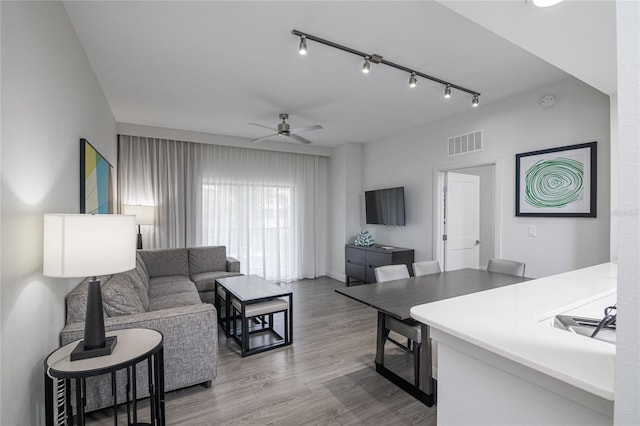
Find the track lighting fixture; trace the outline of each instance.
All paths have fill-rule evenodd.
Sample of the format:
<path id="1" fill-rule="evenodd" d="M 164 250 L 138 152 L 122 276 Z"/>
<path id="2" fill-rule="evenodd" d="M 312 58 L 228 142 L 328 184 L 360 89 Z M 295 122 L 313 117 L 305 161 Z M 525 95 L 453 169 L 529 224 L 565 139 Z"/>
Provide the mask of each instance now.
<path id="1" fill-rule="evenodd" d="M 409 87 L 413 88 L 416 87 L 417 83 L 417 79 L 415 73 L 411 73 L 409 81 Z"/>
<path id="2" fill-rule="evenodd" d="M 362 68 L 362 72 L 366 74 L 368 74 L 370 71 L 370 65 L 369 58 L 367 55 L 365 58 L 365 61 Z"/>
<path id="3" fill-rule="evenodd" d="M 300 37 L 300 45 L 299 50 L 301 54 L 306 54 L 306 39 L 311 40 L 327 46 L 353 54 L 364 58 L 364 63 L 362 67 L 362 72 L 366 74 L 370 72 L 371 63 L 378 64 L 383 64 L 410 74 L 409 86 L 414 88 L 417 84 L 417 78 L 418 76 L 423 78 L 445 86 L 444 97 L 450 98 L 452 88 L 472 95 L 472 106 L 477 107 L 479 103 L 479 99 L 480 93 L 476 91 L 451 83 L 441 79 L 403 66 L 384 59 L 381 55 L 362 52 L 315 36 L 295 29 L 291 31 L 293 35 Z"/>
<path id="4" fill-rule="evenodd" d="M 451 86 L 452 85 L 448 84 L 445 86 L 444 97 L 445 99 L 449 99 L 451 96 Z"/>
<path id="5" fill-rule="evenodd" d="M 301 36 L 299 46 L 299 51 L 300 55 L 306 55 L 307 51 L 306 37 L 305 36 Z"/>

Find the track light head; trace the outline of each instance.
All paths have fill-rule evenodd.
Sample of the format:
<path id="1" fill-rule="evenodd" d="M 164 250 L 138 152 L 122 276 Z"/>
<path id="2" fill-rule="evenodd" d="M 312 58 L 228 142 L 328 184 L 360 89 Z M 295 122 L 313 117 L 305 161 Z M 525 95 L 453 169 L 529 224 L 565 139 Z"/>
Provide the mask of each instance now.
<path id="1" fill-rule="evenodd" d="M 409 83 L 409 87 L 413 88 L 416 87 L 417 83 L 417 78 L 415 74 L 415 73 L 412 72 L 410 76 Z"/>
<path id="2" fill-rule="evenodd" d="M 301 36 L 299 46 L 299 51 L 300 55 L 306 55 L 307 53 L 307 47 L 306 38 L 305 36 Z"/>
<path id="3" fill-rule="evenodd" d="M 365 61 L 362 68 L 362 72 L 366 74 L 368 74 L 370 71 L 370 67 L 369 56 L 365 57 Z"/>
<path id="4" fill-rule="evenodd" d="M 478 107 L 479 103 L 479 95 L 475 94 L 474 94 L 472 98 L 472 107 Z"/>
<path id="5" fill-rule="evenodd" d="M 444 98 L 447 99 L 449 99 L 451 96 L 451 85 L 449 84 L 447 84 L 445 88 L 444 94 Z"/>

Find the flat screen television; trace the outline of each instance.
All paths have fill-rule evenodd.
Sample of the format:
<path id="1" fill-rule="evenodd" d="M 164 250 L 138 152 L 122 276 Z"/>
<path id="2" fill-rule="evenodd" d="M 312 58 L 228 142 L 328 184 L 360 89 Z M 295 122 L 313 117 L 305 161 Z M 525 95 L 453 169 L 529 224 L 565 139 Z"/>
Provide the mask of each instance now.
<path id="1" fill-rule="evenodd" d="M 398 226 L 405 226 L 405 214 L 404 187 L 397 187 L 384 189 L 365 191 L 365 201 L 366 223 L 371 224 L 393 225 Z"/>

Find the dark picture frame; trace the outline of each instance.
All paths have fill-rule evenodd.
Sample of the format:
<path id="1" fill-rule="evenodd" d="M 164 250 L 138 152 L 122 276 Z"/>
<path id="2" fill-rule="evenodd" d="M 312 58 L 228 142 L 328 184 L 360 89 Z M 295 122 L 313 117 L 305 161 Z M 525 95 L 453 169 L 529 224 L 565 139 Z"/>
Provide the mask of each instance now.
<path id="1" fill-rule="evenodd" d="M 515 211 L 516 216 L 535 217 L 597 217 L 597 142 L 591 142 L 516 154 L 516 176 Z"/>
<path id="2" fill-rule="evenodd" d="M 95 149 L 87 139 L 80 139 L 80 213 L 89 214 L 112 214 L 115 212 L 114 198 L 115 191 L 113 166 Z"/>

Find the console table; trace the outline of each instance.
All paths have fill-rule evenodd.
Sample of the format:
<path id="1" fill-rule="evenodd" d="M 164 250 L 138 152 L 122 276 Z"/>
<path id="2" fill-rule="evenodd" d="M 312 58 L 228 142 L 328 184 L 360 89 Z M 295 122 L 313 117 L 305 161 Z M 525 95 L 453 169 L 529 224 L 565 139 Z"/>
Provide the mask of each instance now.
<path id="1" fill-rule="evenodd" d="M 72 342 L 52 352 L 44 361 L 46 426 L 57 424 L 72 424 L 73 414 L 71 403 L 71 384 L 75 384 L 76 414 L 76 423 L 81 426 L 85 424 L 84 412 L 85 378 L 105 374 L 111 374 L 112 388 L 116 390 L 116 371 L 126 369 L 127 375 L 127 392 L 126 396 L 127 424 L 138 424 L 136 394 L 137 387 L 136 378 L 136 364 L 147 360 L 148 372 L 148 384 L 150 395 L 150 413 L 151 425 L 164 426 L 165 422 L 163 345 L 163 335 L 154 329 L 126 329 L 108 332 L 107 336 L 117 336 L 118 342 L 112 354 L 104 356 L 73 361 L 69 357 L 79 341 Z M 117 393 L 113 394 L 114 421 L 117 425 Z M 54 406 L 54 380 L 56 388 L 56 400 Z"/>
<path id="2" fill-rule="evenodd" d="M 370 246 L 357 246 L 353 244 L 345 244 L 345 263 L 346 285 L 350 286 L 350 277 L 365 283 L 372 283 L 376 282 L 374 271 L 375 267 L 394 264 L 406 264 L 410 273 L 411 273 L 414 260 L 414 250 L 377 244 Z"/>

